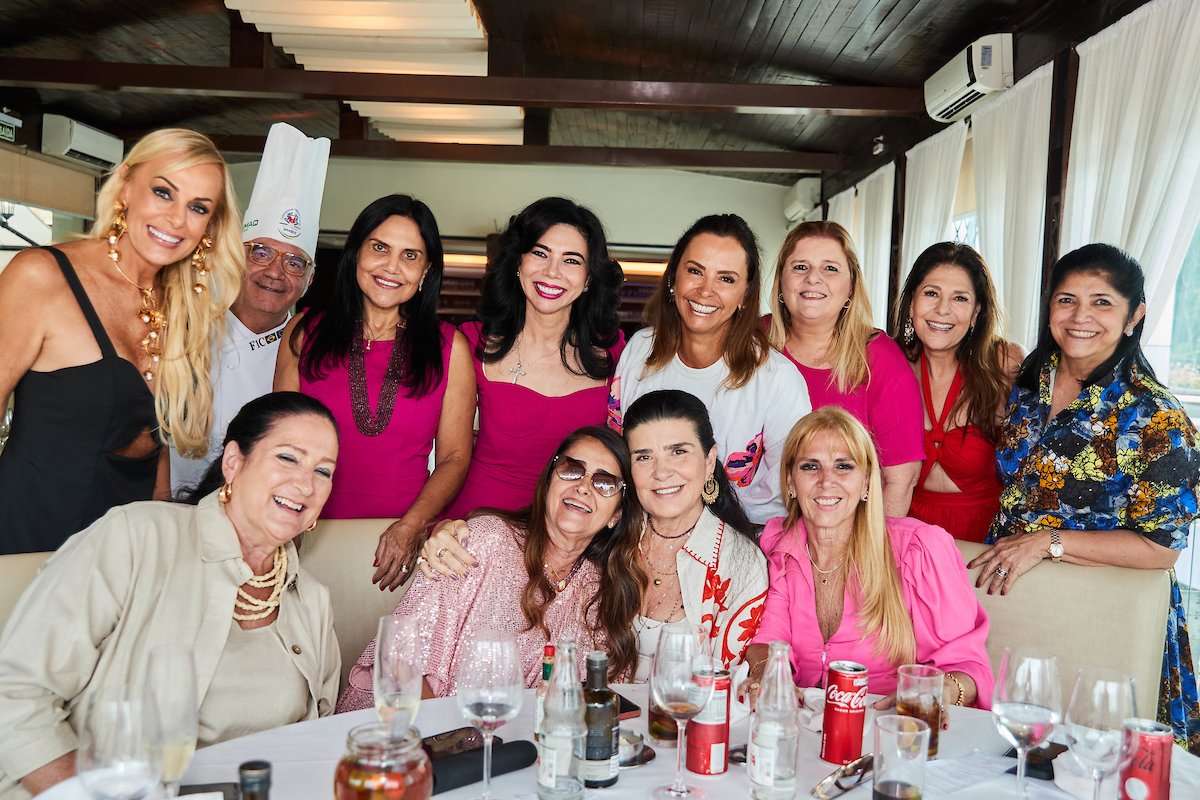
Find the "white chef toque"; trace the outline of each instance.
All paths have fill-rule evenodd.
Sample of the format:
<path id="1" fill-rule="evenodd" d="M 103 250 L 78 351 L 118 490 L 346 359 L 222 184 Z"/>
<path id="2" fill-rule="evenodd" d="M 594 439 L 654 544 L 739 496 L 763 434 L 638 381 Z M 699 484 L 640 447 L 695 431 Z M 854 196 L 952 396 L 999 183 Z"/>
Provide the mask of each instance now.
<path id="1" fill-rule="evenodd" d="M 319 219 L 331 142 L 326 138 L 311 139 L 287 123 L 276 123 L 270 129 L 250 200 L 243 218 L 243 243 L 263 237 L 293 243 L 309 257 L 314 258 L 319 229 Z"/>

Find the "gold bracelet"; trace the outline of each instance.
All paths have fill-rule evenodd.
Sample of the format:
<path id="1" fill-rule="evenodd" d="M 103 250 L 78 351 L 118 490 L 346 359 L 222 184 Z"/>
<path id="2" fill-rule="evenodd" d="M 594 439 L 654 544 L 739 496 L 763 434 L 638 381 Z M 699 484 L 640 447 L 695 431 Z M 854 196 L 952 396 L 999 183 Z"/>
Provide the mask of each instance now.
<path id="1" fill-rule="evenodd" d="M 958 694 L 953 704 L 960 707 L 963 706 L 963 702 L 965 695 L 965 689 L 961 681 L 951 672 L 947 672 L 946 677 L 950 679 L 956 686 L 958 690 Z"/>

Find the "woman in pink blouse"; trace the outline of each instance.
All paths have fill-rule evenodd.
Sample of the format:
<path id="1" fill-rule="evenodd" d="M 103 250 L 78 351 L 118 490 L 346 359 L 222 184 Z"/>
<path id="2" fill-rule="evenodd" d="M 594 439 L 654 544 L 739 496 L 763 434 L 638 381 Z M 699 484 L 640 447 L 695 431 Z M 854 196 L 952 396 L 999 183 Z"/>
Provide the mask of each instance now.
<path id="1" fill-rule="evenodd" d="M 943 529 L 909 518 L 885 518 L 882 507 L 880 473 L 874 446 L 865 428 L 847 412 L 832 405 L 815 411 L 794 426 L 783 452 L 783 486 L 789 516 L 769 522 L 760 540 L 768 560 L 770 586 L 761 625 L 746 656 L 751 672 L 738 691 L 755 701 L 770 641 L 783 640 L 791 644 L 793 674 L 798 686 L 823 686 L 829 662 L 852 659 L 868 667 L 870 693 L 892 695 L 896 688 L 896 667 L 909 663 L 931 664 L 945 671 L 945 703 L 989 708 L 994 680 L 985 647 L 988 624 L 952 538 Z M 888 697 L 876 707 L 891 705 Z"/>
<path id="2" fill-rule="evenodd" d="M 882 469 L 883 509 L 888 516 L 906 516 L 924 455 L 921 399 L 917 382 L 900 347 L 884 331 L 874 328 L 870 301 L 852 241 L 844 228 L 833 222 L 806 222 L 794 227 L 781 246 L 771 293 L 768 337 L 772 346 L 792 361 L 805 378 L 813 410 L 830 404 L 843 408 L 865 425 L 874 439 Z"/>
<path id="3" fill-rule="evenodd" d="M 642 513 L 631 484 L 630 454 L 621 437 L 603 427 L 586 427 L 569 435 L 540 474 L 531 505 L 511 514 L 491 513 L 469 518 L 463 546 L 480 564 L 459 581 L 433 579 L 418 573 L 393 613 L 417 618 L 422 635 L 425 672 L 424 697 L 455 694 L 461 645 L 483 628 L 515 631 L 528 688 L 539 681 L 544 645 L 569 636 L 578 642 L 580 680 L 588 650 L 606 649 L 612 676 L 630 671 L 638 656 L 632 625 L 646 579 L 637 559 L 637 535 Z M 338 712 L 373 707 L 372 672 L 375 644 L 373 640 L 354 666 L 337 708 Z"/>

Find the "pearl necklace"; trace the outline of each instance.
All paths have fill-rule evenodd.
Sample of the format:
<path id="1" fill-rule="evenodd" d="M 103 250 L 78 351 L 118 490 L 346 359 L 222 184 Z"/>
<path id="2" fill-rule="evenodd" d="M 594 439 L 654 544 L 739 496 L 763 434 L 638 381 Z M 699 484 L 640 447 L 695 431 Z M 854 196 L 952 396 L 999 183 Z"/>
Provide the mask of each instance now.
<path id="1" fill-rule="evenodd" d="M 273 568 L 262 576 L 252 575 L 243 585 L 238 587 L 234 606 L 233 619 L 239 621 L 252 621 L 265 618 L 273 613 L 280 605 L 282 591 L 287 575 L 287 556 L 284 547 L 280 546 L 275 552 Z M 272 591 L 269 597 L 264 600 L 253 597 L 241 587 L 246 585 L 256 588 L 272 587 Z"/>

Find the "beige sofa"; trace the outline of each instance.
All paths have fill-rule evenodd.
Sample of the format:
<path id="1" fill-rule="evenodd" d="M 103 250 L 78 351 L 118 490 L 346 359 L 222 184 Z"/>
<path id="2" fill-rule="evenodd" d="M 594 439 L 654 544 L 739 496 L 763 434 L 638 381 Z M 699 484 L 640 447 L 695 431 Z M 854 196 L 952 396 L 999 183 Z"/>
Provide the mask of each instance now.
<path id="1" fill-rule="evenodd" d="M 990 619 L 987 648 L 994 670 L 998 670 L 1004 647 L 1028 643 L 1058 656 L 1064 703 L 1068 701 L 1078 668 L 1105 667 L 1119 670 L 1134 677 L 1139 717 L 1154 718 L 1156 714 L 1169 600 L 1169 577 L 1167 571 L 1083 566 L 1046 560 L 1019 578 L 1008 595 L 989 595 L 982 589 L 975 590 Z M 959 540 L 957 544 L 967 562 L 988 548 L 984 545 Z"/>

